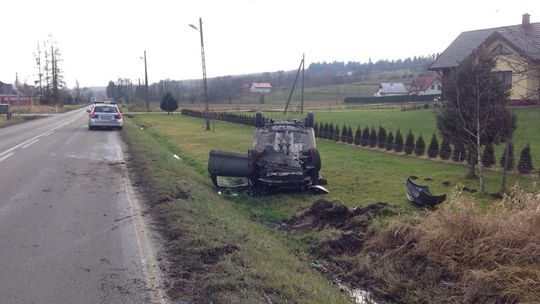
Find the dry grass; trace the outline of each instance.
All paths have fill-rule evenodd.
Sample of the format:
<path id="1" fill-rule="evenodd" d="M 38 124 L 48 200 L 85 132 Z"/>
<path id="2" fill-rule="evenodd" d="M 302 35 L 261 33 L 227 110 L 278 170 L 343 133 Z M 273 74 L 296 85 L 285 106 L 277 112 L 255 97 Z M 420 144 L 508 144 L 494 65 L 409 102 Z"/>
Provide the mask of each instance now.
<path id="1" fill-rule="evenodd" d="M 487 212 L 482 212 L 476 208 L 474 202 L 458 194 L 453 196 L 448 204 L 444 204 L 439 210 L 428 212 L 425 220 L 418 220 L 407 223 L 395 222 L 380 232 L 368 243 L 356 262 L 358 267 L 354 275 L 366 284 L 372 284 L 376 293 L 389 299 L 407 303 L 540 303 L 540 193 L 527 193 L 515 188 L 512 193 Z"/>

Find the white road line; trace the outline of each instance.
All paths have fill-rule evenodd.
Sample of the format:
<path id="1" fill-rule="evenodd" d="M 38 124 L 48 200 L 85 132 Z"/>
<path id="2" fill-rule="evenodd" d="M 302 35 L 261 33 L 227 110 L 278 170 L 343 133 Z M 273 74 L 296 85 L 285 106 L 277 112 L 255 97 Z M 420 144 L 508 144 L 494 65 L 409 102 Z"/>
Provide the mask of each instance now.
<path id="1" fill-rule="evenodd" d="M 23 149 L 25 149 L 38 141 L 40 140 L 38 139 L 40 138 L 36 139 L 20 147 Z"/>
<path id="2" fill-rule="evenodd" d="M 0 162 L 1 162 L 6 159 L 13 155 L 14 155 L 14 153 L 10 153 L 1 157 L 0 158 Z"/>
<path id="3" fill-rule="evenodd" d="M 80 117 L 76 117 L 66 122 L 64 122 L 56 126 L 51 129 L 41 133 L 25 141 L 6 150 L 2 152 L 0 152 L 0 157 L 9 153 L 14 150 L 31 142 L 41 137 L 50 132 L 53 132 L 74 121 Z"/>

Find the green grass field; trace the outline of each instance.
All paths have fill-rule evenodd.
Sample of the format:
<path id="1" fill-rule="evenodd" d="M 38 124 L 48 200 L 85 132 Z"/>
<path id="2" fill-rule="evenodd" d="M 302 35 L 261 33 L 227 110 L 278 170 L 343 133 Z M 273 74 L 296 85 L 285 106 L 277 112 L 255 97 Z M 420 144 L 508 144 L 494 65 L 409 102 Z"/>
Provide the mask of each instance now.
<path id="1" fill-rule="evenodd" d="M 478 190 L 477 181 L 463 179 L 468 169 L 463 165 L 425 160 L 415 157 L 397 155 L 319 139 L 317 143 L 321 153 L 323 163 L 321 174 L 329 180 L 328 188 L 331 192 L 326 199 L 338 200 L 351 207 L 364 205 L 377 201 L 387 201 L 394 205 L 398 212 L 407 214 L 419 210 L 406 200 L 404 183 L 408 175 L 415 175 L 419 177 L 421 182 L 430 186 L 435 193 L 450 193 L 461 185 Z M 212 149 L 246 153 L 251 144 L 254 129 L 243 125 L 216 121 L 214 125 L 215 131 L 204 131 L 204 120 L 180 115 L 139 115 L 134 117 L 134 121 L 154 136 L 168 143 L 170 150 L 184 155 L 186 161 L 202 175 L 207 175 L 208 152 Z M 270 221 L 281 219 L 306 208 L 317 198 L 307 194 L 298 193 L 294 194 L 282 194 L 256 198 L 239 196 L 237 201 L 247 204 L 254 215 Z M 487 175 L 487 191 L 494 192 L 499 191 L 501 175 L 497 172 L 489 171 Z M 484 197 L 479 201 L 489 203 L 489 198 Z M 449 181 L 450 186 L 443 186 L 444 181 Z M 209 178 L 205 181 L 210 187 L 211 183 Z M 429 177 L 434 181 L 423 181 Z"/>
<path id="2" fill-rule="evenodd" d="M 391 131 L 395 134 L 398 128 L 404 136 L 411 129 L 416 138 L 421 134 L 428 145 L 433 133 L 438 134 L 435 122 L 435 113 L 433 109 L 408 111 L 402 111 L 398 108 L 389 108 L 387 109 L 354 109 L 327 111 L 323 111 L 319 110 L 315 111 L 315 121 L 338 124 L 341 128 L 344 124 L 353 127 L 353 132 L 359 126 L 362 128 L 383 126 L 387 131 Z M 531 151 L 535 168 L 540 168 L 540 108 L 532 108 L 528 109 L 510 109 L 517 115 L 517 128 L 514 134 L 513 140 L 514 144 L 514 156 L 517 163 L 521 149 L 528 143 L 531 145 Z M 265 116 L 277 118 L 303 118 L 304 115 L 294 113 L 285 115 L 278 112 L 265 112 Z M 502 154 L 503 145 L 499 145 L 496 149 L 496 156 L 498 160 Z M 439 135 L 439 143 L 442 142 Z"/>

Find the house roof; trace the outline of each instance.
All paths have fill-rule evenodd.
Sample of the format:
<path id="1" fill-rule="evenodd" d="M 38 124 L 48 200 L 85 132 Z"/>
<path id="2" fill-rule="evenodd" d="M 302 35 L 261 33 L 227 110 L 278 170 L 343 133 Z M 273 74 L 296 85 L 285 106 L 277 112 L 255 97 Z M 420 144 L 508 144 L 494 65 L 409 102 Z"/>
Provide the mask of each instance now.
<path id="1" fill-rule="evenodd" d="M 489 38 L 493 35 L 500 35 L 525 56 L 535 60 L 540 60 L 540 23 L 531 23 L 527 25 L 517 25 L 494 28 L 462 32 L 447 48 L 428 69 L 435 70 L 453 67 L 457 66 L 461 61 L 469 56 L 476 50 Z"/>
<path id="2" fill-rule="evenodd" d="M 438 77 L 434 75 L 430 76 L 424 77 L 419 77 L 412 81 L 414 82 L 411 83 L 411 87 L 417 87 L 418 89 L 418 91 L 424 91 L 428 89 L 429 87 Z"/>
<path id="3" fill-rule="evenodd" d="M 408 92 L 404 86 L 403 83 L 381 83 L 379 87 L 383 91 L 388 94 L 389 93 L 406 93 Z"/>
<path id="4" fill-rule="evenodd" d="M 252 87 L 257 88 L 272 88 L 272 85 L 269 83 L 254 83 L 256 82 L 252 83 Z"/>

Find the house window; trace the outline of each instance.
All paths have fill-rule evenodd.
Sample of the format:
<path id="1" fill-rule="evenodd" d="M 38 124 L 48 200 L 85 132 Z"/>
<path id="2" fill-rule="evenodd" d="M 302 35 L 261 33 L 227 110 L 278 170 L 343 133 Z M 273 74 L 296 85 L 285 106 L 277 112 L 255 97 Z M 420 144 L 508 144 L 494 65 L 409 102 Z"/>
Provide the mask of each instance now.
<path id="1" fill-rule="evenodd" d="M 441 85 L 437 85 L 437 90 L 441 91 L 440 90 L 442 89 Z"/>
<path id="2" fill-rule="evenodd" d="M 505 71 L 501 72 L 494 72 L 495 75 L 498 80 L 501 81 L 507 90 L 511 89 L 512 83 L 512 72 L 510 71 Z"/>
<path id="3" fill-rule="evenodd" d="M 435 85 L 431 85 L 431 90 L 434 90 L 435 89 Z"/>

